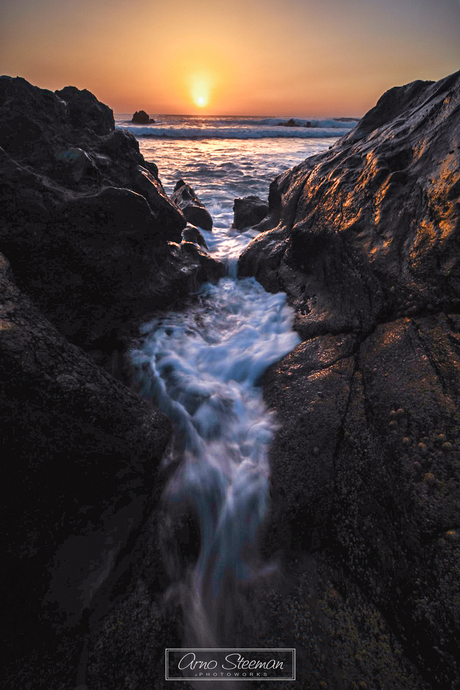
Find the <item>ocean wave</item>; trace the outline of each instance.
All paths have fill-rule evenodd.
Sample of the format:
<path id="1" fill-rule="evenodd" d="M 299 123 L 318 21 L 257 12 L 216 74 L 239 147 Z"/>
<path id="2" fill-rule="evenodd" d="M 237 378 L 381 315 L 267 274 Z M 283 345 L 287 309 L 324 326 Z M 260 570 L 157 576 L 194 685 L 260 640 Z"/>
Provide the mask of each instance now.
<path id="1" fill-rule="evenodd" d="M 267 125 L 280 126 L 292 119 L 295 123 L 297 127 L 303 127 L 316 129 L 318 128 L 325 129 L 339 129 L 348 131 L 357 125 L 358 119 L 350 118 L 313 119 L 287 118 L 268 118 L 260 121 L 260 124 Z"/>
<path id="2" fill-rule="evenodd" d="M 146 126 L 118 126 L 118 128 L 126 130 L 138 137 L 167 138 L 174 139 L 212 139 L 216 138 L 229 139 L 291 138 L 336 138 L 348 133 L 350 129 L 347 122 L 343 127 L 284 127 L 277 125 L 269 127 L 263 126 L 241 127 L 159 127 L 154 125 Z"/>

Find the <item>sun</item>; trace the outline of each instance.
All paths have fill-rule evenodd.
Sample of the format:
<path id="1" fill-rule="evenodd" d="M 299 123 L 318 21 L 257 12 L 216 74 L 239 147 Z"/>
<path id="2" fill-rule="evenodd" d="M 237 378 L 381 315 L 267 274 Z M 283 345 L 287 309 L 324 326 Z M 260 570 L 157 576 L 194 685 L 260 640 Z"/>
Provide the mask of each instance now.
<path id="1" fill-rule="evenodd" d="M 206 107 L 209 104 L 212 87 L 209 75 L 202 73 L 192 75 L 189 86 L 191 98 L 196 107 L 201 109 Z"/>

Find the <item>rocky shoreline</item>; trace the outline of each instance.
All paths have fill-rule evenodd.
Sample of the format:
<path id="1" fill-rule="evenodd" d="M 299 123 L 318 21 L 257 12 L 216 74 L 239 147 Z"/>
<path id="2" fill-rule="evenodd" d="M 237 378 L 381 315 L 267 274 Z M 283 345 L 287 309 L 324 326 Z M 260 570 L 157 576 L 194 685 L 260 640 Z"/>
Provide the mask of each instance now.
<path id="1" fill-rule="evenodd" d="M 256 208 L 259 234 L 240 258 L 240 275 L 255 275 L 268 291 L 284 290 L 296 313 L 295 327 L 304 342 L 263 376 L 265 399 L 278 415 L 281 427 L 271 451 L 272 501 L 261 539 L 265 556 L 279 567 L 252 591 L 253 613 L 241 611 L 242 646 L 296 646 L 304 688 L 377 688 L 395 690 L 459 688 L 460 568 L 460 300 L 459 296 L 460 170 L 460 72 L 436 83 L 417 82 L 387 92 L 355 128 L 328 151 L 282 174 L 270 185 L 269 210 Z M 162 598 L 171 583 L 166 564 L 168 549 L 179 542 L 185 560 L 196 555 L 197 539 L 192 522 L 171 528 L 162 523 L 160 495 L 168 474 L 158 466 L 170 438 L 170 421 L 130 390 L 123 353 L 141 321 L 180 302 L 203 281 L 219 279 L 224 268 L 208 255 L 198 230 L 188 225 L 179 196 L 203 214 L 201 202 L 180 184 L 177 204 L 165 194 L 155 165 L 144 161 L 134 136 L 114 129 L 113 112 L 88 92 L 69 87 L 54 93 L 33 87 L 24 80 L 1 77 L 0 84 L 1 308 L 0 350 L 3 454 L 5 466 L 3 532 L 7 588 L 2 599 L 4 643 L 9 659 L 4 688 L 102 690 L 172 686 L 162 680 L 164 647 L 181 645 L 181 614 L 175 598 Z"/>
<path id="2" fill-rule="evenodd" d="M 285 290 L 296 311 L 296 327 L 304 342 L 266 374 L 264 381 L 265 397 L 281 420 L 281 430 L 271 450 L 272 479 L 277 490 L 267 528 L 267 552 L 285 545 L 320 553 L 325 549 L 385 616 L 411 659 L 422 669 L 434 688 L 458 687 L 459 584 L 460 548 L 460 316 L 460 242 L 460 72 L 436 83 L 418 82 L 388 91 L 350 134 L 341 139 L 325 154 L 310 159 L 276 179 L 270 189 L 268 217 L 256 226 L 261 232 L 240 258 L 240 275 L 255 275 L 268 291 Z"/>

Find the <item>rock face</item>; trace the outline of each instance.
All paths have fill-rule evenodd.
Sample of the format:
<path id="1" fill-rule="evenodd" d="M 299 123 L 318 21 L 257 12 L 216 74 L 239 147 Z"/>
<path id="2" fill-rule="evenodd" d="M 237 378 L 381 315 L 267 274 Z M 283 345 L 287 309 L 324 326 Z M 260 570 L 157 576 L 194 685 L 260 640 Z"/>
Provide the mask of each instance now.
<path id="1" fill-rule="evenodd" d="M 144 161 L 135 138 L 127 132 L 115 130 L 112 111 L 88 92 L 69 87 L 55 93 L 33 87 L 23 79 L 2 77 L 0 81 L 0 249 L 8 258 L 18 285 L 68 338 L 87 349 L 117 349 L 119 338 L 145 315 L 174 302 L 188 293 L 190 283 L 206 279 L 206 266 L 211 268 L 212 259 L 203 261 L 180 248 L 182 230 L 186 224 L 184 215 L 165 193 L 154 164 Z"/>
<path id="2" fill-rule="evenodd" d="M 176 184 L 171 198 L 174 203 L 180 208 L 188 222 L 210 232 L 213 226 L 213 221 L 211 216 L 197 196 L 193 188 L 180 179 Z"/>
<path id="3" fill-rule="evenodd" d="M 156 121 L 148 116 L 150 115 L 143 110 L 139 110 L 141 111 L 137 111 L 133 114 L 132 121 L 135 124 L 151 124 L 155 122 Z"/>
<path id="4" fill-rule="evenodd" d="M 233 227 L 242 230 L 256 225 L 264 219 L 268 213 L 269 210 L 268 203 L 256 196 L 249 196 L 247 197 L 239 198 L 235 199 L 233 207 L 234 215 Z"/>
<path id="5" fill-rule="evenodd" d="M 460 390 L 460 199 L 460 149 L 457 132 L 460 113 L 460 76 L 459 72 L 436 83 L 418 82 L 388 91 L 352 131 L 326 153 L 310 159 L 280 176 L 270 187 L 270 213 L 260 226 L 263 231 L 240 258 L 240 275 L 254 275 L 268 290 L 285 290 L 295 310 L 295 326 L 305 342 L 267 372 L 264 381 L 265 397 L 277 412 L 281 428 L 271 451 L 274 496 L 267 531 L 267 553 L 285 546 L 330 554 L 384 615 L 402 643 L 406 654 L 416 663 L 434 688 L 459 688 L 460 592 L 457 574 L 460 567 L 460 417 L 458 405 Z"/>
<path id="6" fill-rule="evenodd" d="M 70 684 L 82 651 L 83 638 L 91 617 L 93 623 L 104 613 L 113 594 L 113 588 L 129 567 L 129 552 L 125 548 L 152 511 L 160 489 L 156 478 L 159 461 L 170 435 L 169 421 L 99 367 L 79 348 L 69 343 L 15 285 L 7 261 L 0 255 L 0 299 L 2 307 L 0 326 L 1 415 L 0 426 L 3 448 L 2 515 L 2 560 L 6 575 L 1 604 L 3 619 L 2 631 L 3 647 L 7 650 L 8 664 L 3 665 L 11 684 L 1 687 L 28 687 L 22 673 L 28 665 Z M 50 682 L 45 687 L 56 687 Z"/>

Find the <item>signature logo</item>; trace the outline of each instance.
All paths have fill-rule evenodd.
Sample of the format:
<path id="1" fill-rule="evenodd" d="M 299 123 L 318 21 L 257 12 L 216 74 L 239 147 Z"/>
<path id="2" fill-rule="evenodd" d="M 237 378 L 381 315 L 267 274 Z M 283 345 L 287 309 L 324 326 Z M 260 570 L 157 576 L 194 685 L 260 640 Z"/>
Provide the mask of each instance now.
<path id="1" fill-rule="evenodd" d="M 234 680 L 295 680 L 295 649 L 277 648 L 262 649 L 256 648 L 207 648 L 203 649 L 177 648 L 165 649 L 165 680 Z"/>

